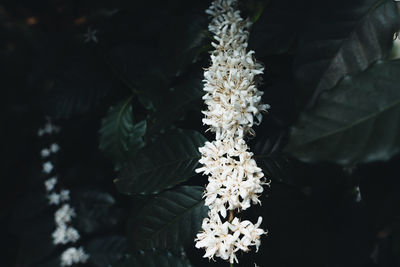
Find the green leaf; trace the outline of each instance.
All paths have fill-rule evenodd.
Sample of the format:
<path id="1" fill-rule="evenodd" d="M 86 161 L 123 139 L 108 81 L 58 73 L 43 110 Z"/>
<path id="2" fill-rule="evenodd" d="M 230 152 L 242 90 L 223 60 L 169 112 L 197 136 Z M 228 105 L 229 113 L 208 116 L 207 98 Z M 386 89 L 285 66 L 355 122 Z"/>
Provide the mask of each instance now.
<path id="1" fill-rule="evenodd" d="M 193 186 L 182 186 L 175 189 L 166 191 L 158 195 L 148 202 L 138 214 L 134 214 L 131 220 L 129 233 L 133 243 L 136 248 L 141 248 L 145 249 L 152 248 L 165 248 L 177 250 L 183 246 L 188 246 L 194 242 L 195 236 L 200 229 L 203 218 L 207 216 L 208 207 L 204 206 L 204 202 L 202 199 L 203 187 Z"/>
<path id="2" fill-rule="evenodd" d="M 204 3 L 198 3 L 196 7 L 191 3 L 186 7 L 185 12 L 182 13 L 177 20 L 171 23 L 166 31 L 161 32 L 160 41 L 163 44 L 160 48 L 160 52 L 163 58 L 167 59 L 166 69 L 168 72 L 173 71 L 175 72 L 170 74 L 178 76 L 185 72 L 189 66 L 197 61 L 202 54 L 207 56 L 206 50 L 212 49 L 210 36 L 207 29 L 208 21 L 207 16 L 204 15 Z M 171 40 L 179 40 L 179 42 L 171 42 Z"/>
<path id="3" fill-rule="evenodd" d="M 108 236 L 104 236 L 100 237 L 90 240 L 86 246 L 86 252 L 90 255 L 89 262 L 99 267 L 106 267 L 110 266 L 114 263 L 121 259 L 125 253 L 126 249 L 126 238 L 122 236 L 114 235 L 110 235 Z"/>
<path id="4" fill-rule="evenodd" d="M 394 1 L 389 0 L 348 1 L 342 0 L 329 3 L 318 1 L 307 15 L 306 24 L 299 42 L 294 63 L 295 77 L 298 83 L 302 86 L 304 94 L 301 96 L 305 102 L 309 102 L 310 106 L 315 103 L 316 99 L 323 91 L 333 88 L 344 76 L 356 74 L 368 68 L 370 64 L 380 59 L 385 59 L 391 51 L 393 39 L 393 33 L 400 28 L 400 17 Z M 308 101 L 310 94 L 312 99 Z"/>
<path id="5" fill-rule="evenodd" d="M 329 161 L 345 165 L 360 162 L 366 162 L 378 160 L 386 160 L 399 151 L 400 143 L 400 94 L 398 78 L 400 74 L 400 60 L 395 61 L 379 62 L 364 72 L 354 76 L 345 78 L 337 87 L 323 93 L 313 109 L 303 112 L 291 132 L 290 140 L 286 150 L 294 156 L 303 161 L 311 162 L 320 161 Z"/>
<path id="6" fill-rule="evenodd" d="M 112 266 L 114 267 L 137 267 L 141 266 L 150 267 L 190 267 L 191 265 L 189 261 L 182 255 L 175 255 L 170 252 L 163 250 L 141 250 L 132 253 L 126 256 L 124 260 Z"/>
<path id="7" fill-rule="evenodd" d="M 288 171 L 290 162 L 286 154 L 282 153 L 282 149 L 284 145 L 287 140 L 287 132 L 280 132 L 276 134 L 271 136 L 262 136 L 257 142 L 252 150 L 255 154 L 254 158 L 262 169 L 267 179 L 270 179 L 288 184 L 293 184 L 292 178 Z"/>
<path id="8" fill-rule="evenodd" d="M 128 155 L 132 155 L 145 145 L 142 137 L 145 133 L 146 129 L 146 121 L 142 121 L 136 124 L 133 123 L 133 118 L 131 102 L 132 97 L 131 97 L 117 105 L 110 108 L 107 115 L 102 121 L 102 125 L 99 131 L 100 137 L 100 143 L 99 148 L 112 159 L 114 160 L 118 168 L 120 163 L 126 159 Z"/>
<path id="9" fill-rule="evenodd" d="M 201 110 L 201 98 L 204 94 L 202 81 L 203 77 L 203 73 L 198 72 L 194 74 L 188 75 L 179 83 L 175 86 L 170 88 L 168 95 L 164 96 L 169 100 L 161 99 L 158 104 L 156 112 L 150 116 L 147 134 L 153 135 L 170 126 L 173 122 L 182 118 L 188 110 L 193 109 Z"/>
<path id="10" fill-rule="evenodd" d="M 115 182 L 118 190 L 122 193 L 131 195 L 138 194 L 152 194 L 160 192 L 175 185 L 185 181 L 196 174 L 194 171 L 198 163 L 200 156 L 198 151 L 198 147 L 202 146 L 206 140 L 202 135 L 195 131 L 189 130 L 176 130 L 167 133 L 161 136 L 152 144 L 147 146 L 143 149 L 133 158 L 127 162 L 121 170 L 118 178 Z"/>

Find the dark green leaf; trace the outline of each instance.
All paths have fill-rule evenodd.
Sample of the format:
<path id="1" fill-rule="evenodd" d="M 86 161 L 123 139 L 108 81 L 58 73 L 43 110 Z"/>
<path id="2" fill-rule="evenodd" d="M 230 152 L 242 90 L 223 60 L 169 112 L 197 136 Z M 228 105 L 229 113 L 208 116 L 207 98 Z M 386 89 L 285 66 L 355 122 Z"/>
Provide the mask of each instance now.
<path id="1" fill-rule="evenodd" d="M 116 186 L 121 193 L 128 194 L 148 194 L 157 193 L 184 181 L 196 174 L 194 170 L 197 166 L 200 155 L 198 151 L 198 147 L 202 146 L 206 140 L 202 135 L 197 132 L 190 130 L 175 130 L 167 133 L 161 136 L 152 144 L 147 146 L 143 149 L 122 168 L 119 177 L 116 181 Z"/>
<path id="2" fill-rule="evenodd" d="M 116 235 L 112 235 L 108 236 L 105 236 L 93 239 L 89 241 L 86 247 L 86 251 L 90 256 L 88 261 L 98 267 L 106 267 L 110 266 L 122 258 L 125 253 L 126 247 L 126 241 L 125 237 L 120 236 Z"/>
<path id="3" fill-rule="evenodd" d="M 202 195 L 204 188 L 196 186 L 183 186 L 175 189 L 166 191 L 155 197 L 146 204 L 139 214 L 134 214 L 130 224 L 130 237 L 136 248 L 141 248 L 145 249 L 152 248 L 167 248 L 177 250 L 181 247 L 193 244 L 197 232 L 199 231 L 203 218 L 207 216 L 208 208 L 203 204 Z"/>
<path id="4" fill-rule="evenodd" d="M 108 113 L 102 121 L 102 125 L 99 131 L 100 137 L 100 143 L 99 148 L 111 158 L 115 161 L 118 167 L 120 162 L 124 161 L 128 154 L 132 155 L 145 145 L 142 137 L 145 133 L 146 129 L 146 121 L 142 121 L 136 124 L 133 123 L 133 118 L 131 102 L 132 96 L 126 100 L 113 107 L 110 108 Z"/>
<path id="5" fill-rule="evenodd" d="M 255 155 L 254 157 L 257 162 L 262 169 L 267 179 L 270 179 L 289 184 L 293 184 L 291 177 L 288 173 L 287 168 L 288 170 L 289 161 L 288 156 L 281 152 L 283 147 L 286 142 L 287 134 L 282 132 L 270 137 L 261 137 L 255 145 L 253 151 Z"/>
<path id="6" fill-rule="evenodd" d="M 164 99 L 160 99 L 155 112 L 149 119 L 148 135 L 157 134 L 161 130 L 165 129 L 170 126 L 173 122 L 182 118 L 187 110 L 195 108 L 200 111 L 201 107 L 201 98 L 204 94 L 202 81 L 203 77 L 203 73 L 197 73 L 194 75 L 189 75 L 183 79 L 180 83 L 173 87 L 171 87 L 167 96 L 168 102 Z"/>
<path id="7" fill-rule="evenodd" d="M 397 78 L 400 74 L 400 60 L 395 61 L 379 62 L 364 72 L 354 76 L 345 78 L 337 87 L 322 94 L 315 107 L 309 111 L 303 112 L 292 130 L 289 144 L 286 150 L 300 160 L 312 162 L 319 161 L 329 161 L 341 164 L 353 164 L 357 162 L 367 162 L 377 160 L 386 160 L 399 151 L 400 145 L 400 92 Z"/>
<path id="8" fill-rule="evenodd" d="M 309 104 L 313 104 L 321 92 L 332 88 L 346 75 L 353 75 L 364 70 L 374 61 L 386 58 L 391 49 L 394 32 L 400 28 L 400 17 L 394 1 L 390 0 L 342 1 L 324 2 L 318 1 L 307 15 L 305 28 L 297 48 L 294 66 L 296 79 L 305 91 L 303 97 L 306 102 L 309 95 L 314 95 Z"/>
<path id="9" fill-rule="evenodd" d="M 126 256 L 124 260 L 112 266 L 115 267 L 173 267 L 190 267 L 191 265 L 189 261 L 184 256 L 180 255 L 180 256 L 176 255 L 164 250 L 141 250 L 130 254 Z"/>
<path id="10" fill-rule="evenodd" d="M 186 8 L 185 12 L 179 16 L 179 18 L 176 22 L 169 26 L 171 30 L 162 32 L 161 39 L 162 44 L 160 51 L 162 55 L 167 61 L 167 70 L 169 71 L 173 70 L 176 73 L 170 73 L 177 76 L 182 75 L 182 73 L 186 71 L 187 67 L 197 61 L 200 54 L 209 50 L 212 46 L 210 45 L 211 39 L 207 27 L 208 22 L 204 12 L 204 3 L 200 3 L 195 6 L 191 5 L 190 8 Z M 179 40 L 179 42 L 171 42 L 171 40 Z"/>

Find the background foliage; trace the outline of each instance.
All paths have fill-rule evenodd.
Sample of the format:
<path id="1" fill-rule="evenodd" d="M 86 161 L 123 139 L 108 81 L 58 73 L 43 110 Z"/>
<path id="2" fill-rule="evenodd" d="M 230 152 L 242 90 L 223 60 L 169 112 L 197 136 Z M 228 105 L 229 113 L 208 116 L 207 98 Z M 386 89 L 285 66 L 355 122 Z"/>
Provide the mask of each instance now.
<path id="1" fill-rule="evenodd" d="M 9 1 L 0 3 L 1 150 L 3 155 L 1 163 L 0 242 L 3 266 L 58 266 L 58 257 L 63 248 L 52 246 L 51 238 L 54 210 L 46 204 L 39 152 L 46 140 L 39 140 L 35 134 L 47 115 L 55 119 L 64 128 L 54 139 L 63 148 L 57 159 L 57 170 L 64 185 L 71 189 L 73 203 L 78 215 L 74 223 L 82 235 L 81 243 L 91 256 L 87 266 L 101 267 L 112 266 L 228 266 L 223 262 L 211 262 L 202 258 L 203 252 L 194 248 L 193 240 L 207 211 L 200 196 L 207 179 L 194 173 L 199 155 L 197 147 L 212 137 L 201 123 L 203 68 L 208 66 L 211 37 L 207 30 L 208 19 L 204 13 L 210 1 L 145 1 L 61 0 Z M 249 46 L 266 68 L 261 89 L 265 92 L 264 101 L 273 107 L 256 131 L 257 137 L 249 141 L 258 163 L 273 184 L 262 196 L 263 206 L 249 209 L 243 216 L 255 220 L 260 213 L 264 216 L 263 226 L 269 230 L 258 253 L 240 256 L 240 266 L 296 267 L 301 266 L 400 266 L 400 158 L 398 154 L 400 146 L 400 62 L 393 51 L 393 36 L 400 28 L 400 9 L 393 0 L 311 1 L 241 0 L 242 12 L 254 21 Z M 88 30 L 97 32 L 98 42 L 84 40 Z"/>

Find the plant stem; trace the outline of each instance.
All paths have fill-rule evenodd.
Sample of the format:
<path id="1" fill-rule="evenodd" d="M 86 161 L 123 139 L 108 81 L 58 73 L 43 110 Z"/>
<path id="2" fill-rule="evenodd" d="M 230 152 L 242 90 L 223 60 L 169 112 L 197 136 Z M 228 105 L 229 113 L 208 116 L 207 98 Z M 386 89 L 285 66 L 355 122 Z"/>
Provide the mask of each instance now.
<path id="1" fill-rule="evenodd" d="M 229 210 L 229 214 L 228 221 L 231 222 L 232 222 L 232 221 L 234 218 L 234 211 L 233 210 Z"/>

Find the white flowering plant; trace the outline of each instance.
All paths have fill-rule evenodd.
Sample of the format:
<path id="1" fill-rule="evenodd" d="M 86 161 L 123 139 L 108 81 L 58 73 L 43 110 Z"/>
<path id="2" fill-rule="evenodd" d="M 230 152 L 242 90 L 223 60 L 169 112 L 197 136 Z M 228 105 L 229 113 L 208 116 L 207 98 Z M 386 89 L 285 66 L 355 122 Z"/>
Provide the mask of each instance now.
<path id="1" fill-rule="evenodd" d="M 399 87 L 400 65 L 396 51 L 400 27 L 399 2 L 394 0 L 338 1 L 221 0 L 195 1 L 172 0 L 132 1 L 53 1 L 49 6 L 41 0 L 34 5 L 24 1 L 10 1 L 0 4 L 0 73 L 3 88 L 0 137 L 5 158 L 0 164 L 5 167 L 1 180 L 0 245 L 6 255 L 0 266 L 39 267 L 97 267 L 280 266 L 398 266 L 400 237 L 399 207 L 400 93 Z"/>

